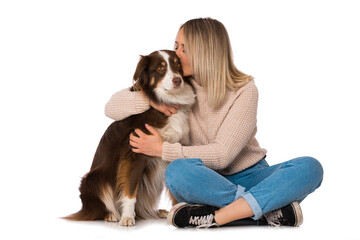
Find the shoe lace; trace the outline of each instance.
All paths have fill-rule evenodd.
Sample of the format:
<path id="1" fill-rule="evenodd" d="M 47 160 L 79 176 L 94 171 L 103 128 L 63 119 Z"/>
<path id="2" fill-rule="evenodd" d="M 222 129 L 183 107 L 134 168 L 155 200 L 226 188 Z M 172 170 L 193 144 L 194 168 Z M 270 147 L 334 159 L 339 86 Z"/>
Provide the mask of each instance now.
<path id="1" fill-rule="evenodd" d="M 264 216 L 266 219 L 269 225 L 274 226 L 276 227 L 281 226 L 280 219 L 283 218 L 283 215 L 281 210 L 277 210 L 275 211 L 274 211 L 264 214 Z"/>
<path id="2" fill-rule="evenodd" d="M 208 214 L 210 215 L 200 216 L 191 216 L 189 222 L 189 224 L 196 225 L 197 228 L 208 228 L 212 226 L 217 226 L 217 223 L 213 222 L 214 216 L 213 214 Z"/>

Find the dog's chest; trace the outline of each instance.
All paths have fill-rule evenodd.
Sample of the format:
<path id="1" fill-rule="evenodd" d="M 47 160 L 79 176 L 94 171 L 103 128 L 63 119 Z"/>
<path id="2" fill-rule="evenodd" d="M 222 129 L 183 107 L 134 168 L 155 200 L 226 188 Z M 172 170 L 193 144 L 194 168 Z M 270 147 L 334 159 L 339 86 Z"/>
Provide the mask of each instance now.
<path id="1" fill-rule="evenodd" d="M 162 137 L 163 141 L 168 141 L 166 142 L 173 143 L 180 142 L 186 144 L 188 143 L 189 133 L 189 111 L 185 109 L 178 109 L 177 113 L 168 118 L 168 122 L 167 123 L 163 128 L 157 129 Z"/>

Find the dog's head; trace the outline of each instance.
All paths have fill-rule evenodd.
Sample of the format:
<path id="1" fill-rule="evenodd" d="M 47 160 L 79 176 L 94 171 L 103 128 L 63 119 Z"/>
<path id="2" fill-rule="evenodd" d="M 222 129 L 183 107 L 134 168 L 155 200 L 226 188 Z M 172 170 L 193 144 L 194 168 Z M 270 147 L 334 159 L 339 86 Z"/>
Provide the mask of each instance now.
<path id="1" fill-rule="evenodd" d="M 174 51 L 164 50 L 160 51 L 156 51 L 146 56 L 142 56 L 138 64 L 133 78 L 134 82 L 132 90 L 140 91 L 151 100 L 157 103 L 174 104 L 180 104 L 177 100 L 180 96 L 189 93 L 189 83 L 184 79 L 180 60 Z"/>

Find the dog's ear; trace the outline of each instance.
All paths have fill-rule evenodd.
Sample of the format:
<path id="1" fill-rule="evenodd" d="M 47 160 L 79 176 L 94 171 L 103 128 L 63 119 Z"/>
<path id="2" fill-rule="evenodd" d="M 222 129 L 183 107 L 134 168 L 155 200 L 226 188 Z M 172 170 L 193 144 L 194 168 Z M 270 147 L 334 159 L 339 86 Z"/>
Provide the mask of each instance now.
<path id="1" fill-rule="evenodd" d="M 148 77 L 148 71 L 150 60 L 151 59 L 147 56 L 140 56 L 141 58 L 138 64 L 135 72 L 133 78 L 133 90 L 137 91 L 141 90 L 147 81 Z"/>

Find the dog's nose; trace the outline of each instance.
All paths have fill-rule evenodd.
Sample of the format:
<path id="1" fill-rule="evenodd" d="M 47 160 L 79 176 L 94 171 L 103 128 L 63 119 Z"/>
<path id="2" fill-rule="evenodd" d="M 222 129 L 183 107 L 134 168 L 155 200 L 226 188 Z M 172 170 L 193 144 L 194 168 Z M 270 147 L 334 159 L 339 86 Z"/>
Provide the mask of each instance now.
<path id="1" fill-rule="evenodd" d="M 172 80 L 175 87 L 179 87 L 181 85 L 182 81 L 183 80 L 179 77 L 174 77 L 176 78 L 172 78 L 174 79 Z"/>

